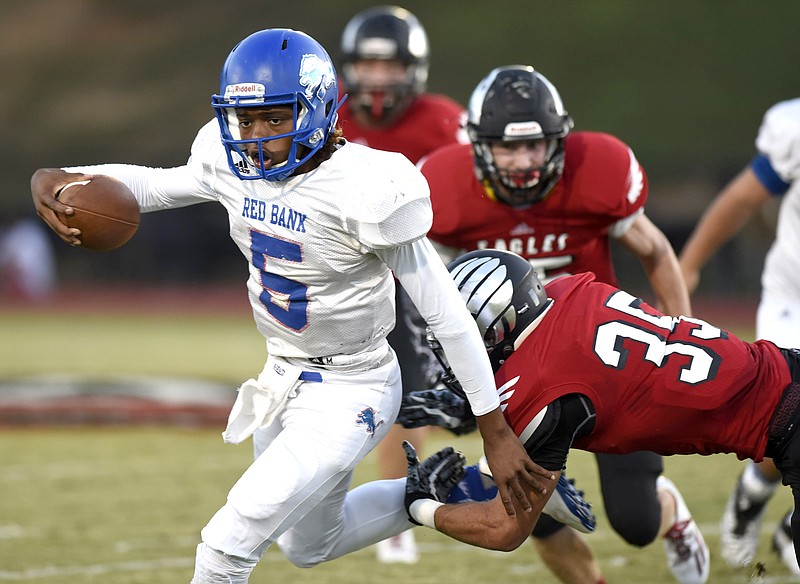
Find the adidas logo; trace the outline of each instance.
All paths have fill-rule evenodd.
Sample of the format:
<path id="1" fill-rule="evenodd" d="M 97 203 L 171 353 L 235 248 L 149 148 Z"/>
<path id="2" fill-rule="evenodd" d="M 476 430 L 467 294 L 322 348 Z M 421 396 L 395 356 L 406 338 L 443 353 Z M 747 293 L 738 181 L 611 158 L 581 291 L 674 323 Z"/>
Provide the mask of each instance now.
<path id="1" fill-rule="evenodd" d="M 524 222 L 522 222 L 519 224 L 510 231 L 510 236 L 514 237 L 518 237 L 534 233 L 535 230 Z"/>
<path id="2" fill-rule="evenodd" d="M 233 164 L 241 174 L 251 174 L 252 170 L 248 164 L 244 160 L 240 158 Z"/>

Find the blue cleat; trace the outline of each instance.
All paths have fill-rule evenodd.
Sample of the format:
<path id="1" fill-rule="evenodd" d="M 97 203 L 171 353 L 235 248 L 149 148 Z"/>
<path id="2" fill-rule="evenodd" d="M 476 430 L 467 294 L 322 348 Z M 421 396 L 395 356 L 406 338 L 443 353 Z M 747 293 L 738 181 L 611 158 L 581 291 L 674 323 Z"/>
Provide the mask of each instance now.
<path id="1" fill-rule="evenodd" d="M 563 474 L 559 478 L 555 491 L 544 506 L 543 511 L 554 519 L 583 533 L 592 533 L 596 527 L 596 518 L 591 509 L 591 504 L 584 499 L 583 492 L 575 488 L 574 481 Z M 465 468 L 466 473 L 464 477 L 451 491 L 447 499 L 446 503 L 457 503 L 471 501 L 479 502 L 493 499 L 497 494 L 497 487 L 492 479 L 486 458 L 482 457 L 477 465 L 473 465 Z"/>
<path id="2" fill-rule="evenodd" d="M 543 512 L 560 522 L 584 533 L 592 533 L 596 527 L 596 518 L 591 509 L 591 504 L 584 499 L 583 492 L 575 488 L 573 479 L 568 479 L 563 473 L 559 479 L 555 491 L 543 508 Z"/>

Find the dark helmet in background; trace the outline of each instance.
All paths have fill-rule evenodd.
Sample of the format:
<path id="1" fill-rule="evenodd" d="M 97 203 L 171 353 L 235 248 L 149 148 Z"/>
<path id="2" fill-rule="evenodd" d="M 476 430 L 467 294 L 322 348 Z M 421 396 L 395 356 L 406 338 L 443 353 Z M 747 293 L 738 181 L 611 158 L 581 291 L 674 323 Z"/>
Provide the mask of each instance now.
<path id="1" fill-rule="evenodd" d="M 520 335 L 552 304 L 530 263 L 520 256 L 508 251 L 486 249 L 471 252 L 461 256 L 448 265 L 448 269 L 470 312 L 475 318 L 495 372 L 514 351 Z"/>
<path id="2" fill-rule="evenodd" d="M 469 100 L 467 131 L 473 145 L 477 177 L 483 184 L 489 196 L 512 206 L 526 206 L 543 200 L 561 177 L 564 167 L 565 139 L 574 125 L 556 88 L 550 81 L 531 67 L 518 65 L 495 68 L 477 85 Z M 497 167 L 491 151 L 491 143 L 539 139 L 547 140 L 547 154 L 543 167 L 526 170 L 520 180 L 519 173 L 515 173 L 514 179 Z"/>
<path id="3" fill-rule="evenodd" d="M 353 109 L 363 109 L 372 117 L 380 121 L 404 110 L 415 96 L 425 91 L 429 66 L 429 46 L 426 32 L 416 17 L 405 9 L 395 6 L 378 6 L 358 13 L 349 21 L 344 30 L 341 41 L 342 63 L 341 69 L 345 87 L 349 95 L 348 99 Z M 355 64 L 364 60 L 391 60 L 400 62 L 406 69 L 405 80 L 386 86 L 371 86 L 360 79 L 356 73 Z"/>

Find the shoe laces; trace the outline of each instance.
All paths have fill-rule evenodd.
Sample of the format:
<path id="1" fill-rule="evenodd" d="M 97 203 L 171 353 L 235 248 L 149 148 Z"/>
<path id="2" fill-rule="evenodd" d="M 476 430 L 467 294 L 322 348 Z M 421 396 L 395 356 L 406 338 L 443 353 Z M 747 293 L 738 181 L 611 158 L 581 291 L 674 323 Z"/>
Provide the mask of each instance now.
<path id="1" fill-rule="evenodd" d="M 580 490 L 575 487 L 575 479 L 569 477 L 568 481 L 569 485 L 575 490 L 580 497 L 583 497 L 586 493 L 582 490 Z"/>
<path id="2" fill-rule="evenodd" d="M 675 523 L 663 537 L 670 542 L 679 559 L 682 561 L 688 560 L 693 554 L 692 544 L 694 541 L 693 530 L 689 529 L 693 519 L 688 519 L 683 521 Z"/>

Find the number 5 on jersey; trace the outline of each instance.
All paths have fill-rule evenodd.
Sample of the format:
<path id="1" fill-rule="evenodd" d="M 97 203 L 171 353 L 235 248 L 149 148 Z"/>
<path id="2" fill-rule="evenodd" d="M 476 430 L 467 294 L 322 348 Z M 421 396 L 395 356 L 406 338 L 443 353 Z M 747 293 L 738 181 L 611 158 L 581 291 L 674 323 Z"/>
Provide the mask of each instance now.
<path id="1" fill-rule="evenodd" d="M 264 289 L 258 297 L 270 315 L 287 328 L 300 332 L 308 325 L 307 307 L 308 301 L 306 286 L 296 281 L 268 271 L 268 264 L 275 261 L 302 262 L 302 250 L 299 244 L 271 236 L 251 229 L 251 239 L 252 263 L 261 273 L 260 283 Z"/>

